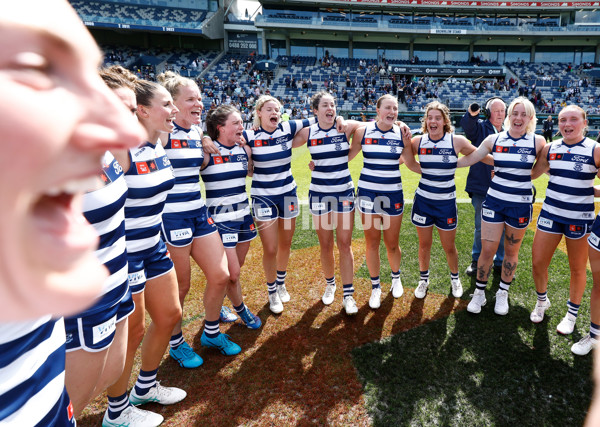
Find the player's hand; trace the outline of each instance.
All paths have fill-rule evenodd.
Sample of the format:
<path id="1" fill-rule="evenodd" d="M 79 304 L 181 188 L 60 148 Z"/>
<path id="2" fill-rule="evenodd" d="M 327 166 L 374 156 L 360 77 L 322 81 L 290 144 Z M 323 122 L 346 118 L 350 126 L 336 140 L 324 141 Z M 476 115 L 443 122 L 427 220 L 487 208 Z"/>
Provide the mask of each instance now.
<path id="1" fill-rule="evenodd" d="M 207 154 L 219 154 L 219 150 L 218 149 L 210 137 L 211 136 L 204 136 L 202 139 L 202 146 L 204 150 Z"/>
<path id="2" fill-rule="evenodd" d="M 312 171 L 314 171 L 315 165 L 314 161 L 311 160 L 308 164 L 308 168 Z"/>

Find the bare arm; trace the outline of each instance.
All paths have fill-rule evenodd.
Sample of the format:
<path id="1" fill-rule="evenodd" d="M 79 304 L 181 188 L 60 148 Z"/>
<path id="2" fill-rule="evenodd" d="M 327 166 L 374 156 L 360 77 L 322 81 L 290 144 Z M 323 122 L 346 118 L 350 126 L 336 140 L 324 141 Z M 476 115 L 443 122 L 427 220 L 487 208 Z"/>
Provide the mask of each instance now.
<path id="1" fill-rule="evenodd" d="M 549 151 L 550 145 L 544 147 L 540 156 L 538 156 L 531 173 L 532 180 L 537 178 L 549 170 L 549 164 L 547 156 Z"/>
<path id="2" fill-rule="evenodd" d="M 253 176 L 253 163 L 251 154 L 251 150 L 249 146 L 246 145 L 242 147 L 245 151 L 247 155 L 248 161 L 248 169 L 247 176 Z"/>
<path id="3" fill-rule="evenodd" d="M 396 125 L 400 128 L 402 135 L 403 140 L 406 141 L 410 141 L 412 137 L 412 134 L 409 127 L 403 122 L 399 120 L 397 122 L 396 120 Z"/>
<path id="4" fill-rule="evenodd" d="M 366 125 L 357 129 L 354 133 L 352 139 L 352 143 L 350 147 L 349 156 L 349 161 L 353 160 L 361 149 L 362 147 L 362 142 L 366 128 Z"/>
<path id="5" fill-rule="evenodd" d="M 292 148 L 296 148 L 301 146 L 305 144 L 307 141 L 309 133 L 309 127 L 305 127 L 297 133 L 294 137 L 292 141 Z"/>
<path id="6" fill-rule="evenodd" d="M 205 153 L 212 154 L 218 154 L 219 152 L 218 148 L 216 146 L 213 141 L 211 137 L 207 135 L 206 135 L 202 137 L 202 145 L 205 152 Z"/>
<path id="7" fill-rule="evenodd" d="M 455 151 L 465 156 L 467 156 L 478 149 L 470 143 L 464 136 L 458 135 L 454 135 L 453 138 Z M 493 157 L 490 153 L 483 158 L 482 162 L 491 166 L 495 165 L 494 164 Z"/>
<path id="8" fill-rule="evenodd" d="M 339 120 L 341 116 L 336 117 L 336 129 L 338 132 L 342 132 L 346 134 L 347 138 L 350 139 L 351 135 L 360 127 L 366 124 L 363 122 L 352 120 L 344 120 L 342 117 L 341 126 Z"/>
<path id="9" fill-rule="evenodd" d="M 470 166 L 484 159 L 487 155 L 491 153 L 493 146 L 493 141 L 496 135 L 491 135 L 486 138 L 476 150 L 472 152 L 469 155 L 458 158 L 457 167 L 465 167 Z"/>
<path id="10" fill-rule="evenodd" d="M 416 139 L 421 137 L 415 137 L 415 140 L 411 141 L 410 143 L 406 143 L 401 155 L 401 159 L 411 171 L 420 174 L 422 173 L 420 165 L 415 159 L 415 152 L 413 149 L 413 145 Z M 417 145 L 418 147 L 418 142 Z"/>

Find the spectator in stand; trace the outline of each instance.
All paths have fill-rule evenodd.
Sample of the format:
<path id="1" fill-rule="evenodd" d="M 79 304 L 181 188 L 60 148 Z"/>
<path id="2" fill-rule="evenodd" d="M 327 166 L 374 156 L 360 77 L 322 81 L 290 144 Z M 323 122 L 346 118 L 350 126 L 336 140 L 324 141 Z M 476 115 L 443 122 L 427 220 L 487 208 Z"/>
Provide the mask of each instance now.
<path id="1" fill-rule="evenodd" d="M 486 102 L 485 109 L 487 111 L 485 120 L 479 119 L 480 106 L 476 103 L 471 104 L 465 114 L 461 119 L 460 124 L 464 131 L 466 136 L 474 146 L 478 147 L 487 136 L 501 132 L 503 128 L 503 123 L 506 116 L 506 106 L 503 100 L 499 98 L 492 98 Z M 468 193 L 475 211 L 475 228 L 472 252 L 472 261 L 465 273 L 471 277 L 476 275 L 478 259 L 481 252 L 481 215 L 482 205 L 490 185 L 493 173 L 493 167 L 480 162 L 471 166 L 467 178 L 465 190 Z M 499 274 L 504 258 L 504 239 L 501 238 L 494 260 L 494 272 Z"/>

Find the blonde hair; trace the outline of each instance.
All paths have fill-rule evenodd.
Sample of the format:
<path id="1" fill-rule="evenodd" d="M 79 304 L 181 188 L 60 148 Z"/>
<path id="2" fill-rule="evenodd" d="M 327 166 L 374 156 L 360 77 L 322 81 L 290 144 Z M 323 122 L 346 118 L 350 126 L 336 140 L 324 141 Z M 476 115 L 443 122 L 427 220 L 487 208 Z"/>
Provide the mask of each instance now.
<path id="1" fill-rule="evenodd" d="M 180 87 L 185 86 L 193 86 L 198 89 L 197 83 L 188 78 L 182 76 L 172 71 L 167 71 L 158 75 L 157 78 L 158 82 L 167 89 L 175 101 L 178 96 L 180 91 Z"/>
<path id="2" fill-rule="evenodd" d="M 586 123 L 586 125 L 583 130 L 583 134 L 585 135 L 588 130 L 587 119 L 587 114 L 585 110 L 584 109 L 577 105 L 571 104 L 561 109 L 558 114 L 558 120 L 560 120 L 561 113 L 562 114 L 565 110 L 569 110 L 569 109 L 578 111 L 581 115 L 583 119 Z"/>
<path id="3" fill-rule="evenodd" d="M 262 109 L 262 108 L 267 102 L 271 101 L 276 103 L 281 114 L 283 107 L 279 100 L 272 96 L 268 95 L 261 95 L 256 102 L 254 107 L 253 118 L 253 125 L 257 127 L 261 126 L 260 118 L 258 116 L 258 111 Z"/>
<path id="4" fill-rule="evenodd" d="M 527 98 L 523 97 L 516 97 L 510 104 L 508 108 L 507 113 L 504 124 L 504 126 L 507 131 L 510 130 L 510 117 L 515 108 L 518 104 L 522 104 L 524 106 L 526 114 L 531 119 L 527 126 L 526 131 L 527 134 L 535 132 L 537 123 L 537 119 L 534 105 Z"/>
<path id="5" fill-rule="evenodd" d="M 119 65 L 111 65 L 113 66 L 102 68 L 100 69 L 99 73 L 101 77 L 110 89 L 117 89 L 123 87 L 133 90 L 135 90 L 135 82 L 138 80 L 136 76 L 128 70 L 123 67 Z"/>
<path id="6" fill-rule="evenodd" d="M 443 129 L 444 133 L 454 133 L 454 128 L 451 123 L 450 114 L 449 108 L 444 104 L 437 101 L 433 101 L 426 105 L 426 109 L 424 115 L 421 119 L 421 131 L 423 134 L 428 133 L 427 124 L 426 120 L 429 112 L 432 110 L 437 110 L 441 112 L 443 119 L 444 123 L 444 127 Z"/>

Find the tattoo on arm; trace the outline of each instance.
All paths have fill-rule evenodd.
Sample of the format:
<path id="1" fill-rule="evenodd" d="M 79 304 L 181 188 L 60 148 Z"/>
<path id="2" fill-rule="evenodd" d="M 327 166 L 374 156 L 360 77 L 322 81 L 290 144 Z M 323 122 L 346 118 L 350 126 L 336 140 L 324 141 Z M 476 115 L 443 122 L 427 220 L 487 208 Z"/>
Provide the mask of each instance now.
<path id="1" fill-rule="evenodd" d="M 506 258 L 503 262 L 503 266 L 502 264 L 504 276 L 512 278 L 514 275 L 516 270 L 517 264 L 517 262 L 512 263 L 509 261 L 506 260 Z"/>
<path id="2" fill-rule="evenodd" d="M 515 245 L 522 241 L 518 238 L 515 238 L 514 234 L 510 234 L 512 235 L 506 235 L 506 240 L 507 240 L 509 244 Z"/>

